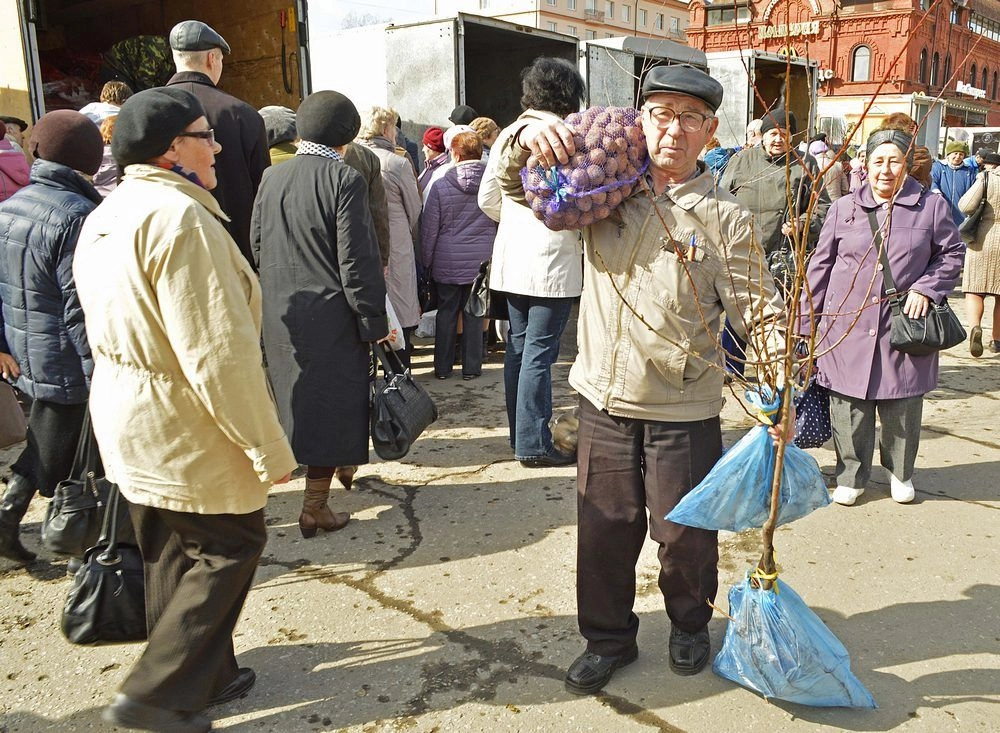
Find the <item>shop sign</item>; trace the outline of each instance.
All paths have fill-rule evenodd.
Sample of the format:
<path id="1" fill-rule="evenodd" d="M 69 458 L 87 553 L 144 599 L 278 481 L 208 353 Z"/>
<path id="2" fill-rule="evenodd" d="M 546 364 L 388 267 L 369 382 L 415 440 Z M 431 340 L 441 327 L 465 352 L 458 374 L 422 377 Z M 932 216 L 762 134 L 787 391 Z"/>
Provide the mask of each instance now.
<path id="1" fill-rule="evenodd" d="M 959 93 L 965 94 L 974 98 L 985 99 L 987 90 L 978 88 L 962 81 L 957 81 L 956 90 Z"/>
<path id="2" fill-rule="evenodd" d="M 819 20 L 814 20 L 805 22 L 785 24 L 771 24 L 758 26 L 758 33 L 761 40 L 773 38 L 780 38 L 804 36 L 813 36 L 819 34 Z"/>

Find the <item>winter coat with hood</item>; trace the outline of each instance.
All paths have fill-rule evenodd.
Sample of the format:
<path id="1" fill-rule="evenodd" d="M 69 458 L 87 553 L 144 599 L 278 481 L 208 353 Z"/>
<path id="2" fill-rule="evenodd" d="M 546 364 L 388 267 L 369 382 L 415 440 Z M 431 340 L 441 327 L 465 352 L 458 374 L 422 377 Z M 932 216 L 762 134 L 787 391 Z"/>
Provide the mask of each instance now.
<path id="1" fill-rule="evenodd" d="M 490 258 L 498 225 L 479 208 L 477 197 L 485 169 L 485 163 L 481 160 L 460 161 L 449 169 L 430 191 L 424 206 L 421 228 L 422 263 L 429 271 L 434 282 L 449 284 L 468 284 L 473 282 L 479 271 L 480 263 Z"/>
<path id="2" fill-rule="evenodd" d="M 77 295 L 72 265 L 83 222 L 101 201 L 101 196 L 91 183 L 66 165 L 37 159 L 31 170 L 31 184 L 0 205 L 0 292 L 3 324 L 0 351 L 10 353 L 21 367 L 16 386 L 34 399 L 61 404 L 80 404 L 87 401 L 89 377 L 94 368 L 84 324 L 84 315 Z"/>

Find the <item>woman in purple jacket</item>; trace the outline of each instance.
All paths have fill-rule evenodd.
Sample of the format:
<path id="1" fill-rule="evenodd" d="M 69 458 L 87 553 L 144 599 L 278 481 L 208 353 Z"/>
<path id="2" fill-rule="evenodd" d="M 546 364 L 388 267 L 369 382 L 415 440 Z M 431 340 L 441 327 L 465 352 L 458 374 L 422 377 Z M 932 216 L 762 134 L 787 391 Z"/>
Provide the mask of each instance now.
<path id="1" fill-rule="evenodd" d="M 434 359 L 435 377 L 445 379 L 451 374 L 455 356 L 455 343 L 459 313 L 468 299 L 481 262 L 490 259 L 498 225 L 480 210 L 477 197 L 486 164 L 482 162 L 482 141 L 475 132 L 461 132 L 450 139 L 450 154 L 453 165 L 430 189 L 423 208 L 421 231 L 422 262 L 437 287 L 438 297 Z M 463 311 L 462 352 L 463 379 L 470 380 L 480 376 L 483 357 L 482 319 Z"/>
<path id="2" fill-rule="evenodd" d="M 870 476 L 875 444 L 875 414 L 879 413 L 882 429 L 879 443 L 881 463 L 889 472 L 892 499 L 905 504 L 915 497 L 911 477 L 919 444 L 923 396 L 937 386 L 938 355 L 912 356 L 889 347 L 891 313 L 869 213 L 873 211 L 885 241 L 885 249 L 896 288 L 905 297 L 903 310 L 913 318 L 927 313 L 931 301 L 941 302 L 957 283 L 964 258 L 964 245 L 950 214 L 950 203 L 942 196 L 927 192 L 905 173 L 913 155 L 912 138 L 900 131 L 884 130 L 871 134 L 866 145 L 867 181 L 863 186 L 833 203 L 807 270 L 809 289 L 802 306 L 803 329 L 815 328 L 819 384 L 831 389 L 831 417 L 837 460 L 837 485 L 832 500 L 850 506 L 861 495 Z"/>

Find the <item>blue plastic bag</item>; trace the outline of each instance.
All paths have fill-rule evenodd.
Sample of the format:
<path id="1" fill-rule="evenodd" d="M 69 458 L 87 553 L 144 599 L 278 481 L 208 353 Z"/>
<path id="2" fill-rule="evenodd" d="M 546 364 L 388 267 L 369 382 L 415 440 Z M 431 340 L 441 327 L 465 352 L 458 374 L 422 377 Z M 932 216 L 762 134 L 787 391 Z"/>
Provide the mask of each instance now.
<path id="1" fill-rule="evenodd" d="M 726 452 L 705 478 L 676 505 L 666 518 L 675 523 L 712 530 L 738 531 L 762 527 L 769 515 L 772 479 L 775 459 L 775 448 L 765 426 L 757 426 Z M 816 460 L 802 449 L 788 443 L 784 457 L 780 495 L 779 525 L 794 521 L 830 503 L 830 497 Z"/>
<path id="2" fill-rule="evenodd" d="M 877 708 L 874 698 L 851 671 L 848 652 L 834 634 L 787 584 L 777 580 L 771 590 L 754 588 L 749 578 L 729 591 L 730 617 L 723 645 L 713 664 L 713 672 L 764 696 L 816 707 Z"/>

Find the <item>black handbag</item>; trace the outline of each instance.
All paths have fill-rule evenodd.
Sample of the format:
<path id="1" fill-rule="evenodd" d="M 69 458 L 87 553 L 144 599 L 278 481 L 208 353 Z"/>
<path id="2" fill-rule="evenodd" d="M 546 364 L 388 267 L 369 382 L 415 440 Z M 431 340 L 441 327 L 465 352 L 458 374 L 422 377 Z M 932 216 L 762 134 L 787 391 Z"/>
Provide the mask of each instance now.
<path id="1" fill-rule="evenodd" d="M 988 171 L 984 173 L 984 185 L 983 194 L 979 203 L 973 213 L 967 216 L 959 226 L 959 231 L 963 238 L 968 243 L 975 243 L 978 238 L 978 228 L 987 202 L 988 182 L 989 174 Z"/>
<path id="2" fill-rule="evenodd" d="M 58 484 L 43 520 L 41 530 L 41 542 L 53 552 L 82 557 L 87 549 L 97 542 L 113 485 L 104 478 L 99 450 L 92 430 L 89 411 L 85 414 L 70 477 Z M 126 501 L 122 499 L 119 503 L 118 537 L 121 541 L 134 542 L 134 535 Z"/>
<path id="3" fill-rule="evenodd" d="M 480 264 L 479 271 L 472 285 L 469 297 L 463 310 L 470 315 L 481 318 L 489 317 L 491 309 L 491 298 L 489 286 L 490 260 L 486 260 Z"/>
<path id="4" fill-rule="evenodd" d="M 814 376 L 809 381 L 807 388 L 794 398 L 796 413 L 794 444 L 800 448 L 817 448 L 823 446 L 832 436 L 832 431 L 829 390 L 816 383 Z"/>
<path id="5" fill-rule="evenodd" d="M 398 356 L 380 343 L 375 343 L 373 349 L 387 377 L 377 380 L 372 391 L 371 418 L 371 436 L 374 449 L 377 455 L 386 460 L 396 460 L 405 456 L 416 439 L 439 416 L 434 402 L 424 389 L 412 379 L 410 371 L 404 368 Z"/>
<path id="6" fill-rule="evenodd" d="M 86 552 L 82 565 L 74 577 L 61 617 L 61 631 L 71 643 L 84 645 L 141 641 L 147 638 L 144 588 L 143 561 L 139 548 L 132 544 L 120 543 L 118 536 L 118 508 L 122 502 L 118 486 L 112 485 L 109 503 L 98 542 Z"/>
<path id="7" fill-rule="evenodd" d="M 916 356 L 929 354 L 955 346 L 963 342 L 967 337 L 966 331 L 945 298 L 940 304 L 932 301 L 925 317 L 913 319 L 902 311 L 902 298 L 895 286 L 881 232 L 877 222 L 875 211 L 871 210 L 868 214 L 874 238 L 874 245 L 878 250 L 882 266 L 885 291 L 891 310 L 890 346 L 899 351 Z"/>

